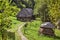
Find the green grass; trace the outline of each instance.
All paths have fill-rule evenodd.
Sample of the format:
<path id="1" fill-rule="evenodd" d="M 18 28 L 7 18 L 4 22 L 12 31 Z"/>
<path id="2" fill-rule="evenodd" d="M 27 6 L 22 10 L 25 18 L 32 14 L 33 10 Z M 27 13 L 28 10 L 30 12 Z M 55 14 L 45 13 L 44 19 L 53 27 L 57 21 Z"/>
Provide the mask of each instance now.
<path id="1" fill-rule="evenodd" d="M 18 26 L 19 25 L 23 22 L 18 21 L 16 17 L 9 16 L 10 21 L 11 19 L 11 24 L 9 28 L 6 28 L 6 30 L 11 30 L 9 31 L 15 32 L 17 30 Z"/>
<path id="2" fill-rule="evenodd" d="M 56 37 L 55 38 L 42 35 L 38 35 L 38 31 L 42 22 L 39 20 L 35 20 L 31 22 L 28 22 L 28 23 L 27 27 L 23 27 L 23 29 L 22 27 L 24 35 L 30 40 L 60 40 L 59 38 L 60 36 L 60 30 L 55 29 L 55 34 L 57 34 L 55 35 L 59 37 Z M 17 21 L 16 17 L 10 17 L 12 16 L 9 17 L 11 21 L 11 24 L 9 28 L 4 28 L 10 32 L 7 32 L 7 36 L 8 34 L 7 39 L 8 40 L 20 40 L 21 39 L 17 32 L 17 30 L 19 26 L 17 25 L 19 25 L 24 22 Z M 1 38 L 1 34 L 0 36 L 0 40 L 3 40 Z"/>
<path id="3" fill-rule="evenodd" d="M 57 36 L 60 36 L 60 30 L 56 29 L 55 28 L 55 32 Z"/>
<path id="4" fill-rule="evenodd" d="M 12 38 L 7 38 L 7 40 L 20 40 L 21 39 L 17 32 L 19 26 L 22 22 L 19 21 L 16 19 L 16 17 L 11 17 L 11 16 L 9 17 L 11 19 L 12 22 L 11 23 L 13 24 L 10 26 L 10 28 L 8 28 L 7 30 L 10 30 L 10 32 L 12 32 L 13 34 L 10 33 L 10 34 L 8 32 L 9 36 L 8 37 L 10 36 L 10 34 L 14 36 L 11 36 Z"/>
<path id="5" fill-rule="evenodd" d="M 23 32 L 26 37 L 30 40 L 60 40 L 60 30 L 55 29 L 55 33 L 57 37 L 55 37 L 55 38 L 42 35 L 38 35 L 38 31 L 40 27 L 40 25 L 42 22 L 38 20 L 34 20 L 36 21 L 30 22 L 28 23 L 27 27 L 24 27 Z"/>
<path id="6" fill-rule="evenodd" d="M 16 17 L 9 16 L 10 20 L 11 20 L 11 24 L 9 28 L 4 28 L 8 31 L 4 32 L 7 34 L 7 39 L 5 40 L 20 40 L 20 37 L 17 32 L 19 25 L 23 22 L 18 21 Z"/>

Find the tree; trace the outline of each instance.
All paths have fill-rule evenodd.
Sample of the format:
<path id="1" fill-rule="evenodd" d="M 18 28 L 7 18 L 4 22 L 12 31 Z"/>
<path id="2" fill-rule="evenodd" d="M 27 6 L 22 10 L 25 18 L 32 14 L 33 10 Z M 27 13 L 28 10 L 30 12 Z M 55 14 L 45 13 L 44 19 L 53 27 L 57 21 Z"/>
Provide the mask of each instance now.
<path id="1" fill-rule="evenodd" d="M 17 6 L 18 7 L 22 9 L 22 8 L 27 7 L 25 8 L 30 8 L 34 9 L 35 1 L 33 0 L 12 0 L 11 3 L 12 5 L 13 1 Z"/>
<path id="2" fill-rule="evenodd" d="M 5 28 L 11 27 L 10 26 L 11 20 L 7 17 L 11 16 L 14 16 L 14 18 L 19 10 L 16 6 L 11 6 L 9 2 L 7 1 L 9 0 L 1 0 L 0 3 L 0 26 L 1 30 Z"/>
<path id="3" fill-rule="evenodd" d="M 48 5 L 50 18 L 52 22 L 55 22 L 60 19 L 60 10 L 59 12 L 60 8 L 60 0 L 49 0 L 49 3 L 47 3 Z"/>
<path id="4" fill-rule="evenodd" d="M 35 4 L 34 14 L 40 18 L 41 18 L 41 19 L 43 22 L 50 21 L 48 10 L 47 0 L 36 0 L 36 6 Z"/>
<path id="5" fill-rule="evenodd" d="M 39 12 L 38 16 L 41 18 L 42 22 L 50 22 L 50 20 L 48 10 L 47 4 L 43 4 L 41 7 L 40 9 L 39 7 L 38 14 Z"/>

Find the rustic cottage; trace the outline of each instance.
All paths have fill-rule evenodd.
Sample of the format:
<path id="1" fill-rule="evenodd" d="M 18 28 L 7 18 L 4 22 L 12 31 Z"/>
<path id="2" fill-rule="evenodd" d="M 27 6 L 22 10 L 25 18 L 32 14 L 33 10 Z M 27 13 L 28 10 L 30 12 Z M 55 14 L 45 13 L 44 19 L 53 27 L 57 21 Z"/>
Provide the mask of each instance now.
<path id="1" fill-rule="evenodd" d="M 30 8 L 23 8 L 17 15 L 17 19 L 21 21 L 30 21 L 36 18 L 35 17 L 33 14 L 33 10 Z"/>
<path id="2" fill-rule="evenodd" d="M 53 30 L 55 26 L 49 22 L 44 22 L 46 23 L 41 24 L 40 28 L 39 33 L 46 35 L 50 35 L 51 36 L 55 35 L 54 32 L 54 30 Z"/>

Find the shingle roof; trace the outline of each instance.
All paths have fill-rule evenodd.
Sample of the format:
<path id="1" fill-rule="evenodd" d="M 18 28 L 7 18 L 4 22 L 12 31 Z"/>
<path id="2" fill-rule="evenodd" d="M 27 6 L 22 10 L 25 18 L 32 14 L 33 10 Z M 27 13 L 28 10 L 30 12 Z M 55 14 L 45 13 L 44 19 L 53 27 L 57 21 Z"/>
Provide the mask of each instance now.
<path id="1" fill-rule="evenodd" d="M 46 28 L 55 28 L 55 26 L 50 22 L 46 22 L 42 24 L 41 23 L 41 27 Z"/>
<path id="2" fill-rule="evenodd" d="M 24 8 L 18 13 L 17 17 L 31 17 L 33 14 L 33 10 L 30 8 Z"/>

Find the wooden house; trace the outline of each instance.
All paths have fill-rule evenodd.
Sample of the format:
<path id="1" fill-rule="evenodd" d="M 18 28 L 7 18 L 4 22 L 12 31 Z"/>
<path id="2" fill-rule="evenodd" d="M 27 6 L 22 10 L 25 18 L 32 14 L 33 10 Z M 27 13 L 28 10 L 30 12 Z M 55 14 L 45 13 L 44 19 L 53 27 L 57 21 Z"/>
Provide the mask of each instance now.
<path id="1" fill-rule="evenodd" d="M 53 30 L 55 27 L 52 23 L 48 22 L 44 22 L 46 23 L 41 24 L 39 31 L 39 33 L 46 35 L 54 36 L 55 34 L 54 35 L 54 30 Z"/>
<path id="2" fill-rule="evenodd" d="M 30 21 L 36 18 L 35 17 L 33 14 L 33 10 L 30 8 L 23 8 L 17 15 L 17 19 L 21 21 Z"/>

